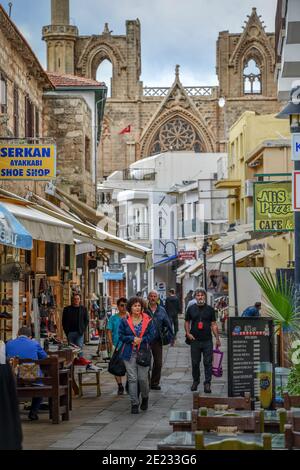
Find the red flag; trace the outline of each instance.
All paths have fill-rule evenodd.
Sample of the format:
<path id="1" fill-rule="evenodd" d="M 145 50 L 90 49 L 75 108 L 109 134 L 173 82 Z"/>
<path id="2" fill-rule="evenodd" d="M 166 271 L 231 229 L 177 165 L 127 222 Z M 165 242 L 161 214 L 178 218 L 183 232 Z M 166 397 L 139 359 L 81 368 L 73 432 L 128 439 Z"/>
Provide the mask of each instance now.
<path id="1" fill-rule="evenodd" d="M 130 133 L 131 131 L 131 125 L 129 125 L 125 128 L 120 132 L 119 131 L 119 135 L 126 134 L 126 133 Z"/>

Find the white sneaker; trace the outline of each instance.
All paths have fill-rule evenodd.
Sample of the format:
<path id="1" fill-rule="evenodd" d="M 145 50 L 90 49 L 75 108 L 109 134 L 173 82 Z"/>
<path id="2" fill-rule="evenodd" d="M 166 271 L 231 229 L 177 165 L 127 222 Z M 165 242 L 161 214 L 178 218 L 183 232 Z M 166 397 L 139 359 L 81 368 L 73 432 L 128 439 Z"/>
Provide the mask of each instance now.
<path id="1" fill-rule="evenodd" d="M 91 363 L 92 364 L 88 364 L 86 367 L 86 370 L 87 372 L 92 371 L 96 371 L 94 372 L 98 371 L 102 370 L 102 369 L 98 367 Z"/>

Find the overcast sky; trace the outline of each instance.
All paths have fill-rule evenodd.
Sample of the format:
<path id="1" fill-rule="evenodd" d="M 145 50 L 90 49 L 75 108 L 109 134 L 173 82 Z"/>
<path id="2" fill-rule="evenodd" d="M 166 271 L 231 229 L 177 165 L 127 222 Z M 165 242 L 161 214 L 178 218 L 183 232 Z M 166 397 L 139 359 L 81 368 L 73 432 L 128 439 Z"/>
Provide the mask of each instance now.
<path id="1" fill-rule="evenodd" d="M 173 83 L 175 64 L 181 64 L 180 77 L 184 85 L 213 85 L 218 83 L 215 73 L 216 42 L 219 31 L 228 30 L 232 33 L 241 32 L 245 20 L 255 6 L 265 23 L 267 32 L 274 31 L 275 15 L 277 0 L 115 0 L 70 0 L 70 10 L 71 24 L 78 26 L 81 35 L 101 34 L 104 28 L 104 23 L 108 22 L 113 34 L 125 34 L 125 20 L 139 18 L 141 22 L 142 52 L 142 79 L 145 86 L 168 86 Z M 13 4 L 12 18 L 28 40 L 44 67 L 46 67 L 46 49 L 41 37 L 42 26 L 51 23 L 50 14 L 50 0 L 11 0 Z M 8 10 L 8 1 L 0 0 L 3 6 Z M 107 70 L 101 78 L 105 81 L 107 77 Z"/>

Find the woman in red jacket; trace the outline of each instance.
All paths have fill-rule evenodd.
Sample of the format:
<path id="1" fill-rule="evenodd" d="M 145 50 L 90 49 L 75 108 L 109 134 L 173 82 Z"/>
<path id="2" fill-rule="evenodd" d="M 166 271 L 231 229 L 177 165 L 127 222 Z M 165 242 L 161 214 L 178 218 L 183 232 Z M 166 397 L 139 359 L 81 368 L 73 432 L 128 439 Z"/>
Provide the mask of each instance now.
<path id="1" fill-rule="evenodd" d="M 139 384 L 142 400 L 140 408 L 144 411 L 148 409 L 149 382 L 148 375 L 150 365 L 144 366 L 137 363 L 137 359 L 140 351 L 142 352 L 148 350 L 150 353 L 150 345 L 155 333 L 152 323 L 152 319 L 148 315 L 143 312 L 144 306 L 142 298 L 138 297 L 131 297 L 127 304 L 127 309 L 129 313 L 128 318 L 122 319 L 119 328 L 119 339 L 122 344 L 120 353 L 120 357 L 124 360 L 128 377 L 129 391 L 131 402 L 131 413 L 135 414 L 139 413 L 138 383 Z"/>

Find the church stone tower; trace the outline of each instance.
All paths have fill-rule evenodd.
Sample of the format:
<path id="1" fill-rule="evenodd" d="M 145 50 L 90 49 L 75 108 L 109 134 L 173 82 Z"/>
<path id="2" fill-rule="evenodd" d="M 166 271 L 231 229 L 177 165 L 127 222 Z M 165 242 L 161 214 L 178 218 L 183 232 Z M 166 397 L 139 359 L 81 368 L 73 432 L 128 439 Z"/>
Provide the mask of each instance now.
<path id="1" fill-rule="evenodd" d="M 47 44 L 47 70 L 51 72 L 57 72 L 67 74 L 74 74 L 74 57 L 75 43 L 78 36 L 78 27 L 70 25 L 69 8 L 69 0 L 51 0 L 51 25 L 45 26 L 43 29 L 43 38 Z"/>

